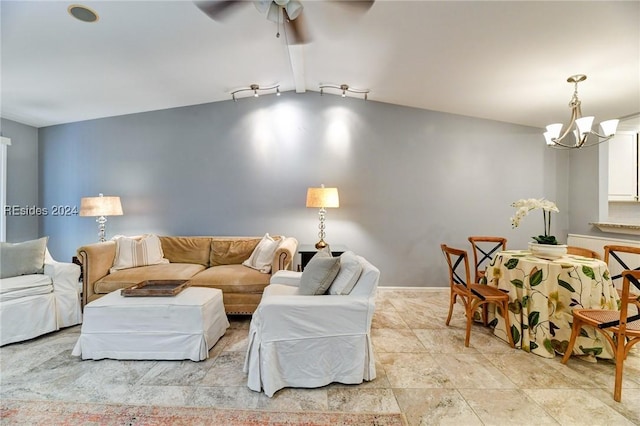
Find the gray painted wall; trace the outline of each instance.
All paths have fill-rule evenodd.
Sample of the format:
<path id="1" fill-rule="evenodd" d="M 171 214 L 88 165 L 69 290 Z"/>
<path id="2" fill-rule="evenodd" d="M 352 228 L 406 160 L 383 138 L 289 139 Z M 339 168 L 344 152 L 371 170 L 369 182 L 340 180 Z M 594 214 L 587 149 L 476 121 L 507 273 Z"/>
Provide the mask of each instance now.
<path id="1" fill-rule="evenodd" d="M 557 202 L 561 212 L 554 216 L 553 231 L 562 241 L 568 232 L 568 156 L 545 148 L 538 129 L 357 99 L 288 92 L 279 97 L 267 96 L 80 122 L 39 129 L 40 155 L 40 205 L 78 205 L 82 196 L 117 195 L 123 200 L 124 216 L 108 218 L 107 235 L 121 234 L 130 235 L 151 232 L 166 235 L 261 235 L 265 232 L 295 236 L 301 243 L 317 242 L 317 210 L 305 208 L 306 188 L 322 184 L 339 188 L 341 207 L 327 211 L 327 242 L 343 244 L 372 261 L 381 271 L 381 285 L 416 286 L 446 286 L 446 270 L 439 246 L 442 242 L 469 249 L 468 235 L 505 235 L 513 248 L 524 248 L 532 235 L 542 232 L 542 213 L 535 212 L 517 229 L 510 229 L 511 202 L 519 198 L 546 197 Z M 50 236 L 50 250 L 58 259 L 69 259 L 80 245 L 97 241 L 97 227 L 92 217 L 42 217 L 40 233 Z"/>
<path id="2" fill-rule="evenodd" d="M 35 128 L 9 120 L 1 119 L 2 136 L 11 138 L 11 145 L 7 150 L 7 185 L 6 206 L 18 206 L 26 209 L 39 206 L 38 199 L 38 132 Z M 25 215 L 7 216 L 6 229 L 6 242 L 18 242 L 33 239 L 39 237 L 39 224 L 38 217 L 27 210 Z"/>

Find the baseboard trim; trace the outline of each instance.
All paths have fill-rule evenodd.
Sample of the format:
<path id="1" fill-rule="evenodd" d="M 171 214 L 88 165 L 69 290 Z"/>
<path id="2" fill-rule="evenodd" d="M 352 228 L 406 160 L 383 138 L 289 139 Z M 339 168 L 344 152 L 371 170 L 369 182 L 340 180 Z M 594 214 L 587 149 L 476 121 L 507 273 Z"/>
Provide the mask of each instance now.
<path id="1" fill-rule="evenodd" d="M 444 290 L 449 288 L 448 286 L 444 287 L 422 287 L 400 286 L 378 286 L 378 291 L 388 291 L 403 290 L 426 291 L 437 291 Z"/>

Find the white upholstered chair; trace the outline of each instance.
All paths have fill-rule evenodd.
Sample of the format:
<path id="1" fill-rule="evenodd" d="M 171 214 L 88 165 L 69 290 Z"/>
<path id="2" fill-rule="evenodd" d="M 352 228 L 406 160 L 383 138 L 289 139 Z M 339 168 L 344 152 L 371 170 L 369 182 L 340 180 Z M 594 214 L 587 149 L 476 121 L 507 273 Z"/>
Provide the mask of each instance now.
<path id="1" fill-rule="evenodd" d="M 375 379 L 376 375 L 373 349 L 370 333 L 372 319 L 375 308 L 376 291 L 380 274 L 378 269 L 362 257 L 356 256 L 362 266 L 362 272 L 350 293 L 346 295 L 301 295 L 298 287 L 302 273 L 291 271 L 279 271 L 272 276 L 270 283 L 265 289 L 260 303 L 252 318 L 244 370 L 248 375 L 248 388 L 258 392 L 262 390 L 270 397 L 280 389 L 287 387 L 311 388 L 324 386 L 333 382 L 355 384 Z"/>
<path id="2" fill-rule="evenodd" d="M 43 268 L 37 273 L 18 273 L 14 276 L 6 276 L 0 279 L 0 346 L 29 339 L 66 327 L 79 324 L 82 318 L 80 304 L 79 282 L 80 270 L 79 266 L 72 263 L 57 262 L 52 258 L 47 249 L 43 245 L 44 257 L 40 259 L 40 266 L 44 260 Z M 16 263 L 9 253 L 13 248 L 21 249 L 18 245 L 3 243 L 0 255 L 6 271 Z M 36 243 L 38 240 L 24 243 Z"/>

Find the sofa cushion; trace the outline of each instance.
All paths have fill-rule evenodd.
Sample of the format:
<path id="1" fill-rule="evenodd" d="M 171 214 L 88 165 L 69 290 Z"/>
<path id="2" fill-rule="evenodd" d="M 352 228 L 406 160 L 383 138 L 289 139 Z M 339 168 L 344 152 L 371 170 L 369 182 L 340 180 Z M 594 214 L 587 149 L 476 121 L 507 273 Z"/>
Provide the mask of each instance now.
<path id="1" fill-rule="evenodd" d="M 50 276 L 42 274 L 33 274 L 29 275 L 24 275 L 13 277 L 0 279 L 0 302 L 22 298 L 24 297 L 50 293 L 54 291 L 52 280 Z"/>
<path id="2" fill-rule="evenodd" d="M 45 254 L 48 237 L 43 237 L 38 239 L 17 243 L 12 243 L 0 242 L 0 278 L 6 278 L 32 274 L 42 274 L 44 271 L 44 264 Z"/>
<path id="3" fill-rule="evenodd" d="M 112 291 L 132 286 L 146 280 L 188 280 L 196 274 L 205 269 L 202 265 L 194 264 L 170 263 L 145 266 L 120 270 L 109 274 L 96 282 L 94 286 L 94 292 L 100 294 L 105 294 Z"/>
<path id="4" fill-rule="evenodd" d="M 119 270 L 143 266 L 161 264 L 170 262 L 164 258 L 162 247 L 158 236 L 152 234 L 148 234 L 140 238 L 132 238 L 121 236 L 115 238 L 116 244 L 116 251 L 114 263 L 110 270 L 110 274 Z"/>
<path id="5" fill-rule="evenodd" d="M 209 264 L 211 245 L 211 237 L 181 237 L 161 236 L 160 239 L 165 258 L 172 263 L 183 263 L 200 264 L 208 268 Z"/>
<path id="6" fill-rule="evenodd" d="M 345 251 L 340 257 L 340 269 L 336 277 L 333 281 L 328 291 L 329 294 L 336 295 L 346 295 L 350 293 L 361 274 L 362 270 L 362 265 L 353 251 Z"/>
<path id="7" fill-rule="evenodd" d="M 269 284 L 270 275 L 261 273 L 256 270 L 248 268 L 240 264 L 234 265 L 222 265 L 209 268 L 195 275 L 191 280 L 191 285 L 210 287 L 221 289 L 225 293 L 261 293 L 265 287 Z"/>
<path id="8" fill-rule="evenodd" d="M 261 237 L 215 237 L 211 239 L 210 266 L 228 265 L 235 264 L 240 265 L 251 256 L 251 254 L 260 241 Z"/>
<path id="9" fill-rule="evenodd" d="M 242 263 L 245 266 L 258 270 L 263 273 L 270 273 L 273 260 L 274 254 L 278 247 L 279 242 L 275 240 L 266 233 L 254 249 L 249 258 Z"/>

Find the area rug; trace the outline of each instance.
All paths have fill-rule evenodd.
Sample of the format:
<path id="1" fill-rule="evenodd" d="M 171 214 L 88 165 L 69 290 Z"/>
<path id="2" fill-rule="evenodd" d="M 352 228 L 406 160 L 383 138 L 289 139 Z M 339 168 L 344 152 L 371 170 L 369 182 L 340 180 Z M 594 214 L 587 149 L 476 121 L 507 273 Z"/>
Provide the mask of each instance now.
<path id="1" fill-rule="evenodd" d="M 317 426 L 332 425 L 357 426 L 364 425 L 387 426 L 400 426 L 406 424 L 401 413 L 379 413 L 281 412 L 223 409 L 196 407 L 169 407 L 104 404 L 74 403 L 55 401 L 38 401 L 2 400 L 0 404 L 0 424 L 5 425 L 97 425 L 103 426 L 120 425 L 132 426 L 145 425 L 159 426 L 164 425 L 221 425 L 225 426 L 256 425 L 296 425 Z"/>

